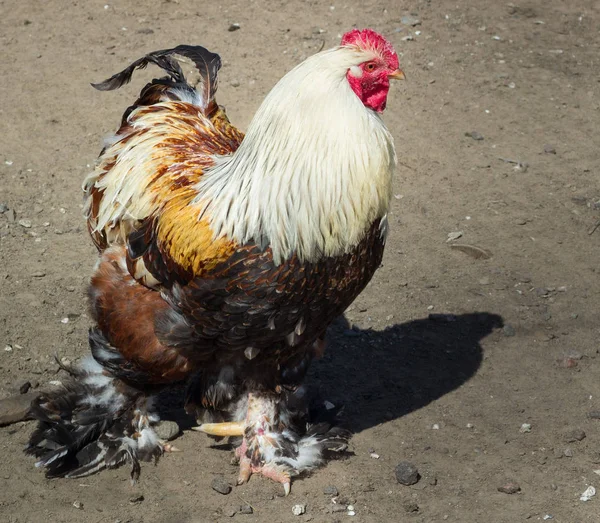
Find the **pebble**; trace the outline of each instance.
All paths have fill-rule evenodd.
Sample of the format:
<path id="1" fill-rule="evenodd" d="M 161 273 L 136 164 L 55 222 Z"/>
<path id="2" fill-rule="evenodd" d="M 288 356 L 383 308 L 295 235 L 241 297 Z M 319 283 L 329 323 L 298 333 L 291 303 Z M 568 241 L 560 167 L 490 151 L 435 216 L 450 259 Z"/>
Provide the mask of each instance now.
<path id="1" fill-rule="evenodd" d="M 564 456 L 569 458 L 573 457 L 574 453 L 572 449 L 570 448 L 566 448 L 563 453 Z"/>
<path id="2" fill-rule="evenodd" d="M 576 428 L 565 433 L 564 437 L 564 441 L 567 443 L 571 443 L 579 441 L 581 441 L 586 438 L 586 433 L 581 429 L 580 428 Z"/>
<path id="3" fill-rule="evenodd" d="M 238 23 L 233 23 L 229 25 L 228 30 L 229 32 L 233 32 L 239 30 L 241 27 L 242 26 Z"/>
<path id="4" fill-rule="evenodd" d="M 523 423 L 520 428 L 519 431 L 521 433 L 530 433 L 532 429 L 532 428 L 531 424 L 525 423 Z"/>
<path id="5" fill-rule="evenodd" d="M 82 502 L 75 500 L 72 504 L 72 506 L 76 508 L 76 509 L 83 510 L 83 503 L 80 503 Z"/>
<path id="6" fill-rule="evenodd" d="M 16 219 L 16 214 L 14 210 L 15 209 L 8 209 L 10 210 L 6 211 L 6 215 L 9 222 L 14 223 Z"/>
<path id="7" fill-rule="evenodd" d="M 458 239 L 463 236 L 463 231 L 454 231 L 447 234 L 447 239 L 446 241 L 447 243 L 455 240 Z"/>
<path id="8" fill-rule="evenodd" d="M 134 495 L 129 498 L 129 503 L 132 504 L 138 504 L 144 501 L 144 495 L 140 493 Z"/>
<path id="9" fill-rule="evenodd" d="M 591 419 L 599 419 L 600 421 L 600 410 L 594 410 L 588 412 L 588 417 Z"/>
<path id="10" fill-rule="evenodd" d="M 515 219 L 515 224 L 518 225 L 526 225 L 527 223 L 527 219 L 523 218 L 519 218 Z"/>
<path id="11" fill-rule="evenodd" d="M 227 516 L 229 517 L 233 517 L 235 516 L 237 512 L 237 508 L 229 507 L 225 509 L 223 513 Z"/>
<path id="12" fill-rule="evenodd" d="M 245 505 L 241 505 L 239 509 L 239 513 L 244 514 L 253 514 L 253 510 L 252 506 L 248 504 L 243 504 Z"/>
<path id="13" fill-rule="evenodd" d="M 211 488 L 217 492 L 221 494 L 226 495 L 230 493 L 232 489 L 231 485 L 222 477 L 217 476 L 212 480 L 211 484 Z"/>
<path id="14" fill-rule="evenodd" d="M 292 511 L 293 515 L 298 516 L 303 515 L 306 511 L 306 505 L 304 504 L 297 504 L 292 507 Z"/>
<path id="15" fill-rule="evenodd" d="M 25 394 L 29 391 L 32 386 L 31 382 L 27 381 L 26 380 L 19 388 L 19 393 L 21 394 Z"/>
<path id="16" fill-rule="evenodd" d="M 545 154 L 556 154 L 556 150 L 555 147 L 550 144 L 545 144 L 543 149 Z"/>
<path id="17" fill-rule="evenodd" d="M 157 425 L 153 427 L 156 434 L 159 438 L 166 441 L 170 441 L 176 437 L 180 434 L 180 428 L 178 424 L 173 421 L 166 420 L 164 421 L 160 421 Z"/>
<path id="18" fill-rule="evenodd" d="M 41 278 L 46 276 L 46 272 L 42 270 L 38 270 L 40 271 L 36 271 L 31 274 L 32 277 Z"/>
<path id="19" fill-rule="evenodd" d="M 13 396 L 0 400 L 0 426 L 3 426 L 26 420 L 28 416 L 29 411 L 32 401 L 37 398 L 40 394 L 39 392 L 29 392 Z"/>
<path id="20" fill-rule="evenodd" d="M 5 204 L 4 203 L 0 203 L 0 213 L 4 213 L 9 210 L 9 207 Z"/>
<path id="21" fill-rule="evenodd" d="M 401 484 L 408 486 L 416 484 L 419 480 L 420 476 L 417 467 L 413 464 L 407 461 L 403 461 L 398 464 L 395 469 L 395 474 L 397 481 Z"/>
<path id="22" fill-rule="evenodd" d="M 517 493 L 521 491 L 519 484 L 513 481 L 507 481 L 506 483 L 498 487 L 497 491 L 507 494 L 513 494 Z"/>
<path id="23" fill-rule="evenodd" d="M 472 132 L 467 132 L 466 131 L 465 136 L 470 137 L 475 140 L 477 141 L 481 141 L 484 140 L 484 137 L 480 132 L 476 131 L 470 131 Z"/>
<path id="24" fill-rule="evenodd" d="M 32 223 L 30 220 L 22 219 L 18 221 L 18 224 L 25 228 L 30 228 L 32 227 Z"/>
<path id="25" fill-rule="evenodd" d="M 403 509 L 408 513 L 415 513 L 419 511 L 419 506 L 416 502 L 412 501 L 407 501 L 403 503 Z"/>
<path id="26" fill-rule="evenodd" d="M 586 502 L 596 495 L 596 490 L 593 486 L 589 486 L 582 494 L 580 497 L 580 501 Z"/>
<path id="27" fill-rule="evenodd" d="M 512 337 L 516 335 L 516 332 L 513 326 L 509 324 L 505 324 L 502 330 L 505 337 Z"/>
<path id="28" fill-rule="evenodd" d="M 336 496 L 339 494 L 338 489 L 334 486 L 328 486 L 324 488 L 323 493 L 329 496 L 335 497 Z"/>
<path id="29" fill-rule="evenodd" d="M 401 22 L 402 24 L 414 27 L 420 25 L 421 21 L 417 18 L 413 16 L 409 15 L 408 15 L 401 17 Z"/>

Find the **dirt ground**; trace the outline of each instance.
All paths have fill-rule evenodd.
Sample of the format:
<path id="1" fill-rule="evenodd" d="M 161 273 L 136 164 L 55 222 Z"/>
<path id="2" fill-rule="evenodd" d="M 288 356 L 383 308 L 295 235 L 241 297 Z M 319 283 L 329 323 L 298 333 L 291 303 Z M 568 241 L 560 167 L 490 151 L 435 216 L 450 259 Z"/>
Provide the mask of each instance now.
<path id="1" fill-rule="evenodd" d="M 222 55 L 219 100 L 243 130 L 270 87 L 299 61 L 322 48 L 337 45 L 342 33 L 354 26 L 375 28 L 392 39 L 409 81 L 393 86 L 385 118 L 396 142 L 399 160 L 392 205 L 391 233 L 382 267 L 366 290 L 331 330 L 328 354 L 311 369 L 309 384 L 332 402 L 345 404 L 345 417 L 355 431 L 350 447 L 355 454 L 295 482 L 287 499 L 271 481 L 258 477 L 224 497 L 209 487 L 217 474 L 233 482 L 236 472 L 228 451 L 214 449 L 204 435 L 186 430 L 175 443 L 184 451 L 143 467 L 139 484 L 130 487 L 128 470 L 107 471 L 84 480 L 48 480 L 21 451 L 34 425 L 28 421 L 0 429 L 0 520 L 11 522 L 202 522 L 207 521 L 508 522 L 548 520 L 567 523 L 600 522 L 600 495 L 583 503 L 579 496 L 591 485 L 600 486 L 600 422 L 592 412 L 600 410 L 600 268 L 600 181 L 598 148 L 600 67 L 600 5 L 594 1 L 457 2 L 453 1 L 236 2 L 146 1 L 125 0 L 20 2 L 0 1 L 0 137 L 0 308 L 0 398 L 12 396 L 26 380 L 39 387 L 62 377 L 52 355 L 74 360 L 87 352 L 86 284 L 96 257 L 82 220 L 80 183 L 99 153 L 103 136 L 115 129 L 122 112 L 156 70 L 140 74 L 131 85 L 114 93 L 95 92 L 88 83 L 105 79 L 149 51 L 184 43 L 204 45 Z M 397 483 L 393 469 L 402 460 L 417 465 L 422 479 L 412 487 Z M 520 485 L 520 492 L 508 495 L 497 489 L 511 482 Z M 304 516 L 291 515 L 294 504 L 307 504 Z M 331 485 L 340 492 L 335 504 L 324 490 Z M 244 503 L 252 506 L 253 514 L 235 513 Z M 352 503 L 356 516 L 336 509 Z M 476 259 L 477 247 L 492 255 Z M 463 235 L 447 242 L 449 232 Z"/>

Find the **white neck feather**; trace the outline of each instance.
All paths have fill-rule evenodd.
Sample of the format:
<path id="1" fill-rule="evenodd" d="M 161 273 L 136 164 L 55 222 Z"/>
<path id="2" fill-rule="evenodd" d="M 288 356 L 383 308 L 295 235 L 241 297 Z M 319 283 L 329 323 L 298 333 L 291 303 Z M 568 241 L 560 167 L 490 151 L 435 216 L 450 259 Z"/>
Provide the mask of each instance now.
<path id="1" fill-rule="evenodd" d="M 351 89 L 346 78 L 346 70 L 371 58 L 366 53 L 347 48 L 336 48 L 312 56 L 283 77 L 266 98 L 251 123 L 244 140 L 233 155 L 216 157 L 216 164 L 206 172 L 197 186 L 198 196 L 195 201 L 209 221 L 217 237 L 227 236 L 242 244 L 251 241 L 271 247 L 276 264 L 296 253 L 303 260 L 314 261 L 323 256 L 335 256 L 348 251 L 361 240 L 373 221 L 386 215 L 391 194 L 391 182 L 396 161 L 393 140 L 378 113 L 366 108 Z"/>

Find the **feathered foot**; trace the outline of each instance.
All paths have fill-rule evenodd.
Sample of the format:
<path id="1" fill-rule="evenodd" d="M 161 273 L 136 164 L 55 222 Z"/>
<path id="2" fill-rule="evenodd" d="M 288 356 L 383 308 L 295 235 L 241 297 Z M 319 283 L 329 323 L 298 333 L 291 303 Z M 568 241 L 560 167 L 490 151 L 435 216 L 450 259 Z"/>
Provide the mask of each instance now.
<path id="1" fill-rule="evenodd" d="M 106 468 L 114 468 L 125 463 L 131 464 L 131 477 L 135 482 L 140 472 L 140 461 L 156 460 L 165 452 L 178 451 L 174 447 L 158 438 L 152 427 L 158 422 L 158 417 L 153 411 L 152 400 L 139 391 L 131 388 L 108 374 L 106 370 L 89 356 L 76 369 L 71 369 L 72 379 L 66 382 L 61 388 L 43 395 L 32 405 L 31 413 L 39 422 L 24 452 L 38 458 L 36 466 L 45 468 L 47 477 L 77 478 L 89 475 Z"/>
<path id="2" fill-rule="evenodd" d="M 240 466 L 237 485 L 247 482 L 252 474 L 260 474 L 282 484 L 286 496 L 290 493 L 292 477 L 310 471 L 324 463 L 327 451 L 340 452 L 346 450 L 349 434 L 342 429 L 332 428 L 329 424 L 309 425 L 304 424 L 303 433 L 292 428 L 294 419 L 284 402 L 282 396 L 270 394 L 257 394 L 249 393 L 247 401 L 246 421 L 204 424 L 196 429 L 214 436 L 243 436 L 242 444 L 234 451 Z"/>

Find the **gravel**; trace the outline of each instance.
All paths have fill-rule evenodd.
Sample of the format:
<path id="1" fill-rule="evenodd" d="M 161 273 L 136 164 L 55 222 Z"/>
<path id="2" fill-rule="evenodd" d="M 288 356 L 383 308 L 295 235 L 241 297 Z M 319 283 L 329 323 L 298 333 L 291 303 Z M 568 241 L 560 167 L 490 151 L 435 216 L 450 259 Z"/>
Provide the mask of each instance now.
<path id="1" fill-rule="evenodd" d="M 232 489 L 231 485 L 222 477 L 217 476 L 212 480 L 211 484 L 211 488 L 217 492 L 221 494 L 226 495 L 230 493 Z"/>
<path id="2" fill-rule="evenodd" d="M 395 474 L 397 481 L 401 484 L 408 486 L 416 484 L 420 478 L 419 472 L 416 466 L 412 462 L 403 461 L 398 464 L 395 469 Z"/>
<path id="3" fill-rule="evenodd" d="M 306 505 L 304 504 L 297 504 L 292 507 L 292 511 L 293 515 L 298 516 L 303 515 L 306 511 Z"/>
<path id="4" fill-rule="evenodd" d="M 567 443 L 571 443 L 581 441 L 586 438 L 586 433 L 581 429 L 580 428 L 576 428 L 568 431 L 564 434 L 564 441 Z"/>
<path id="5" fill-rule="evenodd" d="M 517 483 L 513 481 L 507 481 L 507 482 L 500 486 L 496 489 L 500 492 L 511 495 L 511 494 L 515 494 L 521 491 L 521 488 L 518 483 Z"/>
<path id="6" fill-rule="evenodd" d="M 28 419 L 28 414 L 32 401 L 37 398 L 40 394 L 39 392 L 30 392 L 13 396 L 0 400 L 0 426 L 8 425 Z"/>
<path id="7" fill-rule="evenodd" d="M 328 486 L 324 488 L 323 493 L 326 495 L 336 497 L 334 496 L 338 496 L 339 493 L 337 488 L 334 486 Z"/>
<path id="8" fill-rule="evenodd" d="M 172 421 L 164 420 L 166 421 L 160 421 L 157 425 L 153 427 L 155 432 L 160 439 L 167 441 L 169 441 L 177 437 L 180 433 L 180 427 L 176 422 Z"/>

